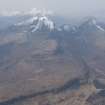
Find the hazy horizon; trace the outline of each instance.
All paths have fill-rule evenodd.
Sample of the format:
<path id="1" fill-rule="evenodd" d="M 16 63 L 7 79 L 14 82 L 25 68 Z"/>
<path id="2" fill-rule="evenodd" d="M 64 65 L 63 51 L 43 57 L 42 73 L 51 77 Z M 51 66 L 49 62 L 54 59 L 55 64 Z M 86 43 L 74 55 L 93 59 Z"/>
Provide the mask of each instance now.
<path id="1" fill-rule="evenodd" d="M 44 7 L 44 9 L 53 11 L 53 12 L 61 15 L 70 16 L 86 16 L 91 15 L 102 12 L 102 14 L 105 9 L 105 5 L 104 7 L 105 1 L 103 0 L 87 0 L 89 1 L 83 0 L 77 0 L 79 1 L 75 0 L 26 0 L 28 1 L 24 0 L 7 0 L 9 1 L 5 0 L 0 0 L 0 12 L 5 11 L 28 11 L 33 8 L 43 9 Z"/>

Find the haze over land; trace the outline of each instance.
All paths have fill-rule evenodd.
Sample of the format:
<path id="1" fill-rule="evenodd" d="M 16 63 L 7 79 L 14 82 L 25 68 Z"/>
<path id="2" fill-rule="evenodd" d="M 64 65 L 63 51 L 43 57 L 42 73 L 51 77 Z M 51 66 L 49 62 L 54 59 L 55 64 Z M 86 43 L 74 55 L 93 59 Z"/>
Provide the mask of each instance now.
<path id="1" fill-rule="evenodd" d="M 0 1 L 0 105 L 105 105 L 105 28 L 104 1 L 94 0 L 90 1 L 82 0 L 57 0 L 50 1 L 52 0 L 26 0 L 11 0 L 7 1 Z"/>

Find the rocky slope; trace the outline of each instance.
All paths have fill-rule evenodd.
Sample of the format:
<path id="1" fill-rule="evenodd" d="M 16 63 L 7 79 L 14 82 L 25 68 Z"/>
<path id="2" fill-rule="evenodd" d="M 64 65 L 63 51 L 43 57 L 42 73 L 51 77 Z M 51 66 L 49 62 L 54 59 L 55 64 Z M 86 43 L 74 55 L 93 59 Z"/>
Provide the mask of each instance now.
<path id="1" fill-rule="evenodd" d="M 105 59 L 105 23 L 98 20 L 94 18 L 89 18 L 80 24 L 77 25 L 63 24 L 59 27 L 56 22 L 51 19 L 51 16 L 47 15 L 45 11 L 44 13 L 34 10 L 28 13 L 28 16 L 26 13 L 21 15 L 14 14 L 18 19 L 18 21 L 13 22 L 12 25 L 7 26 L 7 27 L 0 30 L 0 105 L 43 105 L 41 104 L 48 105 L 52 104 L 60 105 L 64 105 L 68 104 L 73 105 L 96 105 L 101 104 L 103 105 L 105 97 L 101 94 L 105 87 L 105 69 L 104 71 L 105 65 L 104 63 Z"/>

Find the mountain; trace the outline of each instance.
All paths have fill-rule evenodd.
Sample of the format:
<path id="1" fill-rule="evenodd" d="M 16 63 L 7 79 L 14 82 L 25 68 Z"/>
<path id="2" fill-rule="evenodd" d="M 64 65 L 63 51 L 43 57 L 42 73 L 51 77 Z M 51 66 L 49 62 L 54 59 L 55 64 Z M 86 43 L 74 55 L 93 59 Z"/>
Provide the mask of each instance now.
<path id="1" fill-rule="evenodd" d="M 52 31 L 54 29 L 54 25 L 53 21 L 52 21 L 45 16 L 37 16 L 33 17 L 25 21 L 15 24 L 15 26 L 21 26 L 19 27 L 25 26 L 29 26 L 29 28 L 30 28 L 32 32 L 37 31 L 43 31 L 41 30 L 45 31 L 44 30 L 48 31 Z"/>
<path id="2" fill-rule="evenodd" d="M 71 22 L 64 23 L 60 22 L 63 18 L 59 18 L 57 17 L 49 11 L 44 11 L 46 10 L 41 11 L 36 9 L 32 9 L 31 11 L 22 13 L 19 12 L 11 15 L 2 15 L 0 19 L 2 22 L 0 30 L 0 87 L 0 105 L 43 105 L 41 104 L 48 105 L 54 105 L 52 104 L 61 105 L 69 104 L 72 105 L 96 105 L 100 104 L 104 105 L 103 103 L 105 98 L 102 92 L 105 88 L 105 46 L 105 22 L 101 21 L 97 18 L 91 17 L 84 19 L 77 24 L 71 24 Z M 59 22 L 63 24 L 58 25 Z M 2 23 L 4 25 L 2 28 Z M 1 20 L 4 19 L 4 21 Z M 99 97 L 99 99 L 96 98 Z"/>

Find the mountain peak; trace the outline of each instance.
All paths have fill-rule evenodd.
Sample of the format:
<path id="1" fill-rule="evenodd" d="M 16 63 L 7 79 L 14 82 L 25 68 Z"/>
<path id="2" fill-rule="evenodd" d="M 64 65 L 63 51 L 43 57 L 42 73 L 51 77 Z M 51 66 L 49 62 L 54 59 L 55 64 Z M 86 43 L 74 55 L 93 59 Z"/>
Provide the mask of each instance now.
<path id="1" fill-rule="evenodd" d="M 31 30 L 33 32 L 43 30 L 47 30 L 51 31 L 55 28 L 54 23 L 53 21 L 46 16 L 42 16 L 37 15 L 33 16 L 32 16 L 26 20 L 18 23 L 14 25 L 17 26 L 28 26 Z"/>
<path id="2" fill-rule="evenodd" d="M 99 30 L 105 32 L 105 30 L 101 25 L 99 21 L 100 20 L 95 19 L 97 18 L 91 17 L 93 18 L 88 18 L 84 21 L 83 22 L 79 27 L 79 28 L 83 30 L 87 30 L 88 29 L 93 31 L 94 30 Z"/>
<path id="3" fill-rule="evenodd" d="M 54 25 L 53 21 L 48 18 L 49 17 L 43 16 L 41 17 L 39 17 L 38 20 L 37 24 L 33 26 L 35 27 L 32 28 L 35 28 L 31 31 L 34 32 L 38 30 L 41 30 L 42 28 L 46 28 L 50 30 L 50 31 L 54 29 Z"/>
<path id="4" fill-rule="evenodd" d="M 83 20 L 83 24 L 92 25 L 96 25 L 97 23 L 97 21 L 95 17 L 90 17 L 88 18 L 87 18 Z"/>

